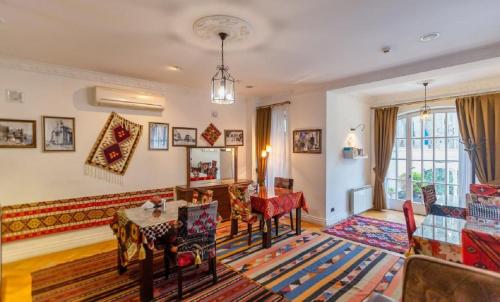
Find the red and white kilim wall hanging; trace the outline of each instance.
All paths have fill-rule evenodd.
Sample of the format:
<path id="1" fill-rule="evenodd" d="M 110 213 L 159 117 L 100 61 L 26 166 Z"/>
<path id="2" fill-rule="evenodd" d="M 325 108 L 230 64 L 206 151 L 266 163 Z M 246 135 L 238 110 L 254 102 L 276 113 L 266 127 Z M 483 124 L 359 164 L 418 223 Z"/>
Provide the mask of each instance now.
<path id="1" fill-rule="evenodd" d="M 110 224 L 117 210 L 121 208 L 128 208 L 141 206 L 145 202 L 156 196 L 169 201 L 174 199 L 174 189 L 170 187 L 164 188 L 95 196 L 91 196 L 59 200 L 29 203 L 1 207 L 3 213 L 1 222 L 2 234 L 2 242 L 10 242 L 63 232 L 76 230 Z"/>
<path id="2" fill-rule="evenodd" d="M 202 136 L 212 147 L 214 144 L 217 140 L 220 137 L 221 133 L 211 122 L 209 125 L 202 134 Z"/>
<path id="3" fill-rule="evenodd" d="M 142 130 L 142 125 L 131 122 L 113 112 L 108 119 L 99 136 L 86 161 L 87 165 L 101 168 L 123 176 L 127 169 L 140 137 Z"/>

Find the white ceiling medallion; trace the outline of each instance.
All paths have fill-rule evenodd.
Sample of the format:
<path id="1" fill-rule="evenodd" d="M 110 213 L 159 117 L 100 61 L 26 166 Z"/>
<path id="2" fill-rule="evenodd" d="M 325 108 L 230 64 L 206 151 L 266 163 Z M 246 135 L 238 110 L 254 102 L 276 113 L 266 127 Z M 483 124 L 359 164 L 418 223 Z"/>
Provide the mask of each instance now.
<path id="1" fill-rule="evenodd" d="M 242 19 L 236 17 L 224 15 L 213 15 L 209 16 L 203 17 L 194 22 L 193 26 L 193 30 L 195 34 L 204 40 L 213 40 L 220 41 L 219 33 L 223 32 L 227 34 L 226 42 L 233 42 L 246 40 L 253 33 L 253 29 L 250 23 Z"/>

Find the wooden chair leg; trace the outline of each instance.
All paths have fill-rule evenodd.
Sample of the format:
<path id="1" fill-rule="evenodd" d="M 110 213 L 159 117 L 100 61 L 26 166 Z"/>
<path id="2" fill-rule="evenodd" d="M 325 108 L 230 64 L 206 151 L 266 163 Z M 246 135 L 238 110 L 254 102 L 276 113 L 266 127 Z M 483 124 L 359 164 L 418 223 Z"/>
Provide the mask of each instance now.
<path id="1" fill-rule="evenodd" d="M 178 300 L 182 300 L 182 277 L 183 279 L 182 269 L 183 268 L 179 267 L 177 269 L 178 288 Z"/>
<path id="2" fill-rule="evenodd" d="M 118 273 L 121 275 L 125 273 L 127 271 L 127 267 L 123 266 L 122 265 L 121 260 L 120 260 L 122 256 L 121 251 L 120 243 L 118 241 L 117 257 L 117 261 Z"/>
<path id="3" fill-rule="evenodd" d="M 166 279 L 168 279 L 170 274 L 170 254 L 169 256 L 170 251 L 170 247 L 168 244 L 164 249 L 164 271 L 165 269 L 164 275 Z"/>
<path id="4" fill-rule="evenodd" d="M 214 257 L 209 260 L 212 272 L 213 282 L 215 285 L 218 281 L 217 273 L 216 262 L 216 258 Z"/>
<path id="5" fill-rule="evenodd" d="M 252 242 L 252 224 L 249 224 L 247 225 L 248 229 L 248 245 L 250 246 Z"/>
<path id="6" fill-rule="evenodd" d="M 275 228 L 275 232 L 276 236 L 278 236 L 279 230 L 279 219 L 278 217 L 274 217 Z"/>
<path id="7" fill-rule="evenodd" d="M 233 238 L 234 235 L 237 235 L 238 231 L 238 220 L 236 219 L 231 219 L 231 223 L 230 238 Z"/>
<path id="8" fill-rule="evenodd" d="M 291 230 L 294 230 L 293 216 L 293 212 L 291 211 L 290 210 L 289 217 L 290 215 L 290 220 Z"/>
<path id="9" fill-rule="evenodd" d="M 263 230 L 264 222 L 261 218 L 261 220 L 259 220 L 259 229 L 261 233 Z"/>

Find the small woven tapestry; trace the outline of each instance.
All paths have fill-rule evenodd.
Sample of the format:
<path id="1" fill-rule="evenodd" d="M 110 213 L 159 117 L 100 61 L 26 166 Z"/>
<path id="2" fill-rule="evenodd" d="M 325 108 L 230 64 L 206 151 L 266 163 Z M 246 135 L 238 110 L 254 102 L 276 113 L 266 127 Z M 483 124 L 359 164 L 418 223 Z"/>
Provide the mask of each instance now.
<path id="1" fill-rule="evenodd" d="M 127 120 L 113 112 L 108 119 L 99 136 L 86 161 L 87 165 L 101 168 L 113 173 L 124 175 L 137 145 L 142 131 L 142 125 L 137 124 Z"/>
<path id="2" fill-rule="evenodd" d="M 214 144 L 217 140 L 220 137 L 221 133 L 211 122 L 209 125 L 202 134 L 202 136 L 212 147 Z"/>

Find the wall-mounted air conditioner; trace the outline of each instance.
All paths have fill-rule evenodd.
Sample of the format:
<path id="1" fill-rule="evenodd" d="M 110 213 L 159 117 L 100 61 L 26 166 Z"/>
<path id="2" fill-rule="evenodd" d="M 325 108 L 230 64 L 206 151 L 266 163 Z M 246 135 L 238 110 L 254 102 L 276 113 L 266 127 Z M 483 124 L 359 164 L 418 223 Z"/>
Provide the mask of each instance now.
<path id="1" fill-rule="evenodd" d="M 165 97 L 149 93 L 145 93 L 127 90 L 123 90 L 114 88 L 95 86 L 95 96 L 93 105 L 97 106 L 116 107 L 141 110 L 162 111 L 164 110 Z"/>

